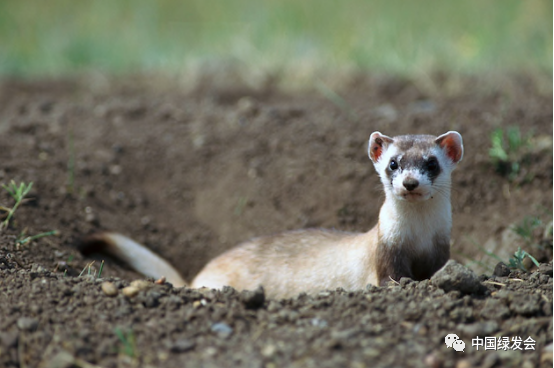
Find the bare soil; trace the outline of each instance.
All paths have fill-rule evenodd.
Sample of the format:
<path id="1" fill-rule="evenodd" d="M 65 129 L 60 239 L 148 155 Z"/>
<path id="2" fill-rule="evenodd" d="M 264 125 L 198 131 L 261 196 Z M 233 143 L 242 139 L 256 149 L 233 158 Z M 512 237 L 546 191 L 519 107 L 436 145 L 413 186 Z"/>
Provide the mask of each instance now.
<path id="1" fill-rule="evenodd" d="M 531 77 L 513 75 L 491 84 L 478 77 L 435 76 L 426 82 L 362 75 L 334 90 L 290 91 L 269 84 L 261 88 L 198 81 L 193 87 L 183 82 L 164 83 L 162 79 L 135 77 L 99 82 L 87 77 L 37 81 L 5 80 L 0 83 L 0 182 L 34 182 L 33 188 L 7 228 L 0 233 L 0 367 L 196 367 L 244 366 L 249 367 L 394 367 L 531 367 L 552 365 L 552 234 L 548 224 L 552 219 L 552 90 L 545 91 Z M 82 256 L 75 247 L 83 235 L 106 228 L 132 236 L 169 260 L 190 280 L 210 259 L 249 237 L 300 228 L 321 227 L 365 232 L 375 224 L 383 193 L 366 151 L 368 135 L 377 130 L 388 135 L 419 133 L 436 134 L 456 129 L 464 136 L 465 157 L 453 175 L 452 257 L 480 274 L 478 291 L 448 290 L 436 280 L 395 284 L 356 291 L 332 290 L 285 300 L 262 300 L 261 294 L 241 293 L 229 288 L 219 291 L 179 289 L 151 283 L 133 296 L 125 296 L 122 289 L 140 276 L 116 261 L 107 258 L 100 279 L 96 277 L 102 256 Z M 533 136 L 530 146 L 516 156 L 523 163 L 513 178 L 499 172 L 489 156 L 492 131 L 513 126 Z M 497 261 L 488 251 L 507 261 L 519 245 L 542 263 L 539 269 L 492 274 Z M 534 350 L 477 350 L 470 342 L 477 337 L 534 339 Z M 517 236 L 512 228 L 531 218 L 543 221 L 525 238 Z M 445 335 L 455 333 L 467 344 L 463 353 L 445 346 Z M 60 233 L 24 243 L 23 238 L 54 230 Z M 101 285 L 112 281 L 117 295 L 109 297 Z M 0 205 L 11 207 L 14 200 L 2 191 Z"/>

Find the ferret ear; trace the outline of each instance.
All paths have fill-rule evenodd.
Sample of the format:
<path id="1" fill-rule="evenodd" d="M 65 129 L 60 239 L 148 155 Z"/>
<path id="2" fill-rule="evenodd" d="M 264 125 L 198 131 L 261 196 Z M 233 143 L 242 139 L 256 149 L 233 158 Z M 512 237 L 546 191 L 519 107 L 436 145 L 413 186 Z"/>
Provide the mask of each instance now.
<path id="1" fill-rule="evenodd" d="M 375 132 L 371 134 L 369 139 L 368 150 L 368 154 L 370 159 L 375 163 L 377 162 L 384 151 L 388 145 L 394 142 L 392 138 L 382 134 L 379 132 Z"/>
<path id="2" fill-rule="evenodd" d="M 443 149 L 448 157 L 456 164 L 462 160 L 464 151 L 463 144 L 462 136 L 458 132 L 454 131 L 450 131 L 436 138 L 435 142 Z"/>

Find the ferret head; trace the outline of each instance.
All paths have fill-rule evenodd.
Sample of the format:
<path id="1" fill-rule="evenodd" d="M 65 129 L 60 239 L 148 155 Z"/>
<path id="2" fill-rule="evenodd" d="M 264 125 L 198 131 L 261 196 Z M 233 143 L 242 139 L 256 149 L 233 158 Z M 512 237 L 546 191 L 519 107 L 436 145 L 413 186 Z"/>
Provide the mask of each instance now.
<path id="1" fill-rule="evenodd" d="M 440 136 L 422 135 L 411 135 L 399 136 L 391 138 L 378 132 L 372 133 L 369 140 L 368 153 L 381 179 L 387 195 L 391 194 L 397 199 L 413 202 L 429 200 L 436 195 L 440 195 L 448 192 L 450 187 L 450 176 L 452 171 L 463 158 L 463 144 L 461 135 L 454 131 L 450 131 Z"/>

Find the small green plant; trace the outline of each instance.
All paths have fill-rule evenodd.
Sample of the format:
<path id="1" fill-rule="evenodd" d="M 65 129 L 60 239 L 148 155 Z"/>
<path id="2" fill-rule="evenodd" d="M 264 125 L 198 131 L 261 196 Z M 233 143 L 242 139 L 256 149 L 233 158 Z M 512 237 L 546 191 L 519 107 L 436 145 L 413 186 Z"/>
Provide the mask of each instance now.
<path id="1" fill-rule="evenodd" d="M 507 266 L 513 269 L 518 269 L 523 271 L 528 272 L 527 268 L 524 266 L 523 262 L 526 257 L 530 259 L 537 267 L 539 267 L 539 263 L 538 262 L 535 258 L 525 251 L 520 248 L 522 247 L 518 247 L 518 250 L 514 253 L 513 257 L 509 259 Z"/>
<path id="2" fill-rule="evenodd" d="M 104 264 L 104 260 L 102 260 L 98 273 L 97 278 L 101 278 L 101 275 L 103 270 Z"/>
<path id="3" fill-rule="evenodd" d="M 79 277 L 84 276 L 82 275 L 86 273 L 84 272 L 87 271 L 87 275 L 91 275 L 92 273 L 91 268 L 95 261 L 92 261 L 85 266 L 81 272 L 80 271 Z"/>
<path id="4" fill-rule="evenodd" d="M 6 219 L 0 224 L 0 230 L 4 229 L 8 226 L 11 219 L 13 215 L 25 197 L 29 192 L 33 186 L 33 182 L 26 184 L 23 182 L 18 185 L 12 180 L 9 185 L 2 184 L 2 188 L 4 188 L 16 201 L 15 205 L 11 208 L 0 207 L 1 210 L 8 212 Z"/>
<path id="5" fill-rule="evenodd" d="M 512 226 L 511 230 L 521 238 L 524 243 L 524 249 L 532 250 L 532 252 L 536 258 L 542 262 L 552 259 L 552 230 L 552 215 L 550 211 L 546 210 L 543 214 L 524 217 L 522 221 Z"/>
<path id="6" fill-rule="evenodd" d="M 57 230 L 52 230 L 54 231 L 50 231 L 41 233 L 31 236 L 25 236 L 25 232 L 21 233 L 16 242 L 17 245 L 22 245 L 33 241 L 40 238 L 48 236 L 54 236 L 59 235 L 59 231 Z"/>
<path id="7" fill-rule="evenodd" d="M 511 258 L 506 261 L 496 254 L 490 251 L 479 245 L 474 242 L 481 252 L 490 257 L 494 259 L 507 265 L 509 268 L 521 270 L 525 272 L 528 272 L 527 268 L 524 266 L 523 262 L 526 257 L 530 259 L 537 267 L 539 267 L 539 263 L 536 258 L 535 258 L 527 252 L 518 247 L 518 249 Z M 469 259 L 473 263 L 478 265 L 491 271 L 494 269 L 488 265 L 484 262 L 481 262 L 459 251 L 455 253 L 457 253 Z"/>
<path id="8" fill-rule="evenodd" d="M 501 127 L 493 131 L 491 135 L 491 147 L 489 151 L 489 155 L 492 160 L 497 172 L 508 177 L 510 180 L 514 180 L 521 170 L 521 166 L 525 160 L 530 142 L 531 135 L 523 136 L 519 127 L 508 127 L 505 132 Z"/>
<path id="9" fill-rule="evenodd" d="M 95 276 L 97 278 L 101 278 L 101 275 L 103 270 L 104 264 L 104 260 L 102 260 L 98 273 L 95 272 L 92 267 L 95 262 L 96 261 L 93 261 L 87 264 L 84 268 L 79 275 L 79 277 L 86 273 L 86 275 L 93 276 Z"/>
<path id="10" fill-rule="evenodd" d="M 137 352 L 136 341 L 134 333 L 132 330 L 124 331 L 120 328 L 116 327 L 114 331 L 116 335 L 120 341 L 122 346 L 118 351 L 128 356 L 133 359 L 137 357 Z"/>

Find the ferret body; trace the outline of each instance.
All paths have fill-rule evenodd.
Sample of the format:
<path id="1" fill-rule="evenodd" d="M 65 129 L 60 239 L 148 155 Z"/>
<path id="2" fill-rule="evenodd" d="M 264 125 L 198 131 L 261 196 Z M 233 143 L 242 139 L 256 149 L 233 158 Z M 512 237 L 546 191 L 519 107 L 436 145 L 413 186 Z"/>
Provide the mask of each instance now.
<path id="1" fill-rule="evenodd" d="M 93 234 L 84 241 L 84 249 L 101 249 L 128 263 L 136 270 L 150 277 L 158 278 L 163 276 L 175 286 L 219 288 L 231 286 L 239 290 L 254 289 L 261 285 L 269 297 L 278 298 L 291 297 L 301 292 L 312 292 L 340 287 L 352 290 L 364 288 L 367 284 L 382 285 L 392 279 L 398 281 L 402 276 L 418 280 L 429 278 L 446 263 L 450 256 L 451 208 L 450 197 L 451 173 L 463 156 L 463 146 L 461 134 L 451 131 L 438 137 L 427 135 L 408 135 L 391 138 L 376 131 L 370 135 L 368 153 L 385 189 L 385 201 L 380 210 L 378 223 L 367 233 L 352 233 L 319 229 L 298 230 L 251 239 L 211 260 L 189 285 L 170 264 L 143 246 L 120 234 L 108 232 Z"/>

